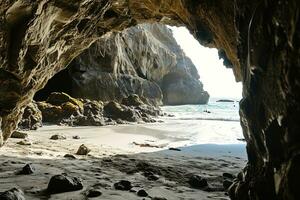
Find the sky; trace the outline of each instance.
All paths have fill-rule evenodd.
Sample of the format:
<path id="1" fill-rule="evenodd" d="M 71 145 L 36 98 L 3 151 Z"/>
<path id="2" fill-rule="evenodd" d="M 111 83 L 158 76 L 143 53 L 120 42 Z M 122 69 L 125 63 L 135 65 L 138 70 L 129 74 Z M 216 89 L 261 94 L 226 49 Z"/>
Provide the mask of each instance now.
<path id="1" fill-rule="evenodd" d="M 201 82 L 204 84 L 204 89 L 209 93 L 211 97 L 222 98 L 231 98 L 240 99 L 242 96 L 242 84 L 236 82 L 233 74 L 232 69 L 227 69 L 223 64 L 223 60 L 219 60 L 217 49 L 212 48 L 208 48 L 201 45 L 199 43 L 189 32 L 185 27 L 168 27 L 172 29 L 174 37 L 178 43 L 184 51 L 187 56 L 190 57 L 193 62 L 197 68 L 199 73 Z"/>

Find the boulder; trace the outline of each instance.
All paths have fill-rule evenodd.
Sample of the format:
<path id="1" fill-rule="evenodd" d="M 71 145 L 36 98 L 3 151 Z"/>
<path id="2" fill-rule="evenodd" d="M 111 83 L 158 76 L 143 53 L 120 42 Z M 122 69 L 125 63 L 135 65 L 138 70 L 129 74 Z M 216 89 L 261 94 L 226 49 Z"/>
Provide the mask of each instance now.
<path id="1" fill-rule="evenodd" d="M 65 140 L 66 138 L 66 136 L 60 134 L 57 134 L 53 135 L 49 138 L 52 140 Z"/>
<path id="2" fill-rule="evenodd" d="M 33 174 L 35 171 L 35 167 L 31 164 L 27 164 L 22 168 L 23 169 L 19 171 L 18 174 L 21 175 L 26 175 Z"/>
<path id="3" fill-rule="evenodd" d="M 127 96 L 129 97 L 123 98 L 121 103 L 124 105 L 129 106 L 139 106 L 144 104 L 144 103 L 140 98 L 139 96 L 135 94 L 130 94 L 132 95 Z"/>
<path id="4" fill-rule="evenodd" d="M 0 199 L 3 200 L 25 200 L 25 198 L 24 194 L 22 190 L 15 188 L 13 188 L 9 190 L 4 192 L 0 193 Z"/>
<path id="5" fill-rule="evenodd" d="M 93 188 L 87 191 L 86 192 L 86 196 L 90 198 L 92 198 L 97 197 L 102 195 L 102 193 L 99 189 L 95 189 Z"/>
<path id="6" fill-rule="evenodd" d="M 24 139 L 28 137 L 28 134 L 20 131 L 14 131 L 11 136 L 11 138 Z"/>
<path id="7" fill-rule="evenodd" d="M 83 186 L 82 181 L 80 178 L 69 176 L 66 174 L 62 174 L 60 175 L 56 175 L 52 177 L 51 178 L 48 184 L 47 191 L 48 192 L 51 194 L 61 193 L 66 192 L 75 191 L 83 189 Z"/>
<path id="8" fill-rule="evenodd" d="M 26 108 L 24 110 L 21 120 L 18 125 L 19 129 L 30 130 L 35 130 L 42 126 L 42 114 L 35 102 L 31 102 L 33 103 L 28 104 Z"/>
<path id="9" fill-rule="evenodd" d="M 110 118 L 115 119 L 113 120 L 120 119 L 125 120 L 130 122 L 134 122 L 138 121 L 141 117 L 138 112 L 137 112 L 133 109 L 122 105 L 116 102 L 112 101 L 110 102 L 109 102 L 104 106 L 105 116 Z"/>
<path id="10" fill-rule="evenodd" d="M 117 190 L 121 190 L 128 191 L 132 188 L 131 182 L 126 180 L 122 180 L 114 184 L 114 188 Z"/>
<path id="11" fill-rule="evenodd" d="M 79 155 L 86 155 L 92 150 L 90 149 L 83 144 L 78 148 L 78 149 L 76 154 Z"/>
<path id="12" fill-rule="evenodd" d="M 193 175 L 189 178 L 188 183 L 189 183 L 191 187 L 199 189 L 202 189 L 208 187 L 208 184 L 206 179 L 201 177 L 201 176 L 196 175 Z"/>
<path id="13" fill-rule="evenodd" d="M 53 105 L 60 106 L 64 104 L 65 103 L 70 103 L 79 107 L 80 108 L 84 107 L 83 106 L 83 103 L 67 94 L 62 92 L 52 92 L 47 99 L 46 102 L 51 104 Z"/>
<path id="14" fill-rule="evenodd" d="M 139 197 L 147 197 L 148 195 L 148 193 L 143 189 L 142 189 L 138 191 L 137 194 Z"/>

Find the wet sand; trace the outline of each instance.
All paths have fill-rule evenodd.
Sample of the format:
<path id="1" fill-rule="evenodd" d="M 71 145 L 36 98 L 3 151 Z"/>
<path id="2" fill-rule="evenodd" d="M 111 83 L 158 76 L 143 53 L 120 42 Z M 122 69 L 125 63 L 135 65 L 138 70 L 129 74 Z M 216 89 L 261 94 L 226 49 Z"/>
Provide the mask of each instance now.
<path id="1" fill-rule="evenodd" d="M 2 164 L 0 168 L 0 192 L 15 187 L 21 188 L 25 193 L 26 199 L 88 199 L 84 194 L 87 189 L 96 185 L 100 188 L 102 195 L 93 199 L 144 199 L 133 192 L 114 190 L 113 184 L 121 180 L 129 180 L 136 191 L 142 188 L 152 197 L 163 197 L 169 200 L 190 199 L 228 199 L 224 191 L 221 191 L 223 179 L 222 175 L 224 172 L 236 174 L 245 166 L 246 160 L 245 145 L 241 143 L 231 144 L 192 144 L 189 140 L 178 133 L 167 131 L 163 128 L 156 128 L 164 124 L 141 124 L 139 125 L 131 125 L 96 127 L 78 127 L 46 126 L 36 131 L 28 131 L 29 139 L 33 145 L 25 146 L 16 144 L 21 139 L 10 139 L 6 145 L 0 149 L 0 160 Z M 84 189 L 79 191 L 57 194 L 49 196 L 43 193 L 52 175 L 64 173 L 82 178 L 84 185 Z M 198 189 L 191 188 L 186 179 L 192 174 L 199 175 L 206 178 L 211 188 L 220 188 L 216 191 L 209 192 Z M 21 169 L 26 163 L 32 163 L 36 170 L 32 175 L 16 175 L 17 171 Z M 145 166 L 157 172 L 159 179 L 155 181 L 147 179 L 144 173 L 145 169 L 137 166 Z M 87 156 L 75 155 L 78 148 L 83 143 L 92 150 Z M 52 140 L 48 139 L 55 134 L 61 134 L 67 136 L 66 140 Z M 64 157 L 65 154 L 72 154 L 78 159 L 69 159 Z M 73 139 L 73 136 L 80 136 L 80 139 Z M 170 147 L 179 148 L 174 150 L 169 150 Z M 152 199 L 147 196 L 145 199 Z"/>

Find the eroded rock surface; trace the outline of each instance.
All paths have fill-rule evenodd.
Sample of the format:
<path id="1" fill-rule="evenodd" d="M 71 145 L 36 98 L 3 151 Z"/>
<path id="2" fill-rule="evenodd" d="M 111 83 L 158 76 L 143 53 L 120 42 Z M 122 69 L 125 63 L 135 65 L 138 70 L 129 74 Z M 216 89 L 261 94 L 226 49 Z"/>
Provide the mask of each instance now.
<path id="1" fill-rule="evenodd" d="M 46 123 L 61 125 L 80 126 L 100 126 L 116 124 L 122 124 L 130 122 L 157 122 L 153 118 L 163 115 L 163 114 L 160 108 L 149 104 L 147 99 L 142 99 L 135 94 L 129 96 L 125 98 L 121 99 L 121 103 L 114 101 L 105 102 L 86 99 L 76 99 L 67 94 L 54 92 L 48 97 L 47 101 L 33 103 L 40 111 L 43 118 L 43 122 Z M 54 139 L 59 139 L 57 134 Z"/>
<path id="2" fill-rule="evenodd" d="M 72 62 L 69 67 L 69 71 L 73 84 L 72 92 L 74 96 L 95 99 L 105 101 L 114 100 L 119 101 L 123 98 L 131 94 L 137 94 L 146 98 L 154 104 L 172 104 L 203 104 L 207 103 L 209 96 L 207 92 L 203 90 L 203 85 L 199 80 L 199 76 L 196 67 L 179 46 L 173 36 L 172 31 L 162 24 L 155 23 L 153 24 L 144 24 L 129 28 L 119 33 L 112 33 L 104 36 L 92 45 L 89 49 L 85 51 Z"/>
<path id="3" fill-rule="evenodd" d="M 298 188 L 300 177 L 299 170 L 300 164 L 300 140 L 299 136 L 300 94 L 299 75 L 300 56 L 300 27 L 299 10 L 300 4 L 298 0 L 287 0 L 277 1 L 271 0 L 261 1 L 257 0 L 249 1 L 242 0 L 230 1 L 202 0 L 198 1 L 186 0 L 171 1 L 161 0 L 131 0 L 125 1 L 117 0 L 113 1 L 101 0 L 79 1 L 51 0 L 47 1 L 1 0 L 0 17 L 0 117 L 2 131 L 0 139 L 0 145 L 4 144 L 18 124 L 24 108 L 32 99 L 35 92 L 43 87 L 52 76 L 67 66 L 67 64 L 101 36 L 111 31 L 124 29 L 142 22 L 152 22 L 156 21 L 177 25 L 185 24 L 200 43 L 206 46 L 218 48 L 220 57 L 224 58 L 224 64 L 229 67 L 233 67 L 236 79 L 243 81 L 243 99 L 240 104 L 241 122 L 247 144 L 249 163 L 230 189 L 231 199 L 299 199 L 300 194 Z"/>

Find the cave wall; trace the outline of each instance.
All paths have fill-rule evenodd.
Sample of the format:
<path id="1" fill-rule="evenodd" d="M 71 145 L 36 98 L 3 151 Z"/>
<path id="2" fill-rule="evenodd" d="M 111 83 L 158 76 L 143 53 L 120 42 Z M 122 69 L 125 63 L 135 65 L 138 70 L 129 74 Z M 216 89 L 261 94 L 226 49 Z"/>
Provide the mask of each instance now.
<path id="1" fill-rule="evenodd" d="M 218 48 L 228 67 L 232 67 L 237 80 L 243 81 L 243 99 L 240 106 L 241 123 L 246 141 L 249 161 L 243 172 L 239 176 L 229 193 L 232 199 L 300 199 L 298 185 L 300 178 L 300 138 L 299 134 L 300 94 L 299 74 L 300 58 L 300 23 L 299 14 L 300 2 L 296 0 L 255 0 L 251 1 L 241 0 L 230 1 L 202 0 L 197 1 L 191 0 L 150 0 L 146 1 L 138 0 L 88 0 L 84 1 L 48 0 L 39 0 L 35 1 L 25 0 L 1 0 L 0 17 L 0 117 L 1 125 L 0 143 L 2 146 L 15 128 L 24 107 L 32 98 L 35 92 L 44 86 L 53 75 L 63 69 L 75 57 L 99 37 L 112 30 L 120 30 L 139 23 L 159 21 L 165 23 L 176 25 L 185 24 L 200 43 L 206 46 Z"/>

